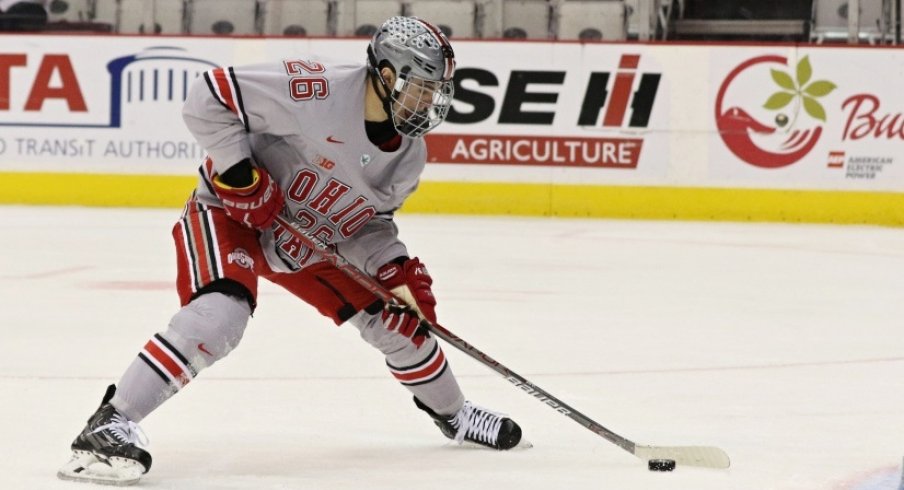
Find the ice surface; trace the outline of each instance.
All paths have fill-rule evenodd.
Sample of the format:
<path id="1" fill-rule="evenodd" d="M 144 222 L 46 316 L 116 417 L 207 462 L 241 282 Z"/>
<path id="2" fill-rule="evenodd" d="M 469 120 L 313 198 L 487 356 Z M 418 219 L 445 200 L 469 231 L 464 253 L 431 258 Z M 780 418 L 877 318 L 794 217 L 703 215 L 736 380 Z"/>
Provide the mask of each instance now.
<path id="1" fill-rule="evenodd" d="M 386 371 L 381 356 L 357 337 L 353 327 L 336 328 L 311 309 L 269 283 L 262 283 L 259 308 L 240 347 L 141 423 L 150 440 L 155 465 L 140 486 L 164 489 L 417 489 L 792 490 L 865 490 L 897 488 L 904 449 L 904 230 L 875 227 L 414 216 L 397 217 L 409 249 L 424 260 L 434 277 L 441 322 L 450 330 L 612 430 L 643 445 L 719 445 L 732 457 L 732 469 L 721 471 L 680 467 L 671 473 L 650 473 L 646 464 L 524 394 L 497 375 L 449 347 L 445 349 L 469 399 L 517 418 L 534 449 L 503 453 L 450 445 Z M 0 347 L 0 489 L 23 490 L 88 488 L 55 479 L 56 470 L 69 459 L 68 445 L 97 405 L 108 382 L 115 382 L 153 332 L 162 331 L 178 305 L 172 284 L 175 260 L 169 231 L 179 211 L 23 207 L 1 207 L 0 294 L 4 317 Z"/>

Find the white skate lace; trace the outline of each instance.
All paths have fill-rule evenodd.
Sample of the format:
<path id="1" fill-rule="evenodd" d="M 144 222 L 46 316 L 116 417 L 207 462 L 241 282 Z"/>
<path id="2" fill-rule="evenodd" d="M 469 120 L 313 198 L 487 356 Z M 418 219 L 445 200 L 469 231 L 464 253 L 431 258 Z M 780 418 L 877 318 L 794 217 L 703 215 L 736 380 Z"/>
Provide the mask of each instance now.
<path id="1" fill-rule="evenodd" d="M 117 412 L 115 412 L 111 418 L 111 422 L 100 426 L 94 429 L 91 433 L 98 433 L 107 430 L 115 439 L 124 444 L 131 444 L 141 446 L 148 446 L 149 440 L 146 435 L 137 423 L 133 422 Z"/>
<path id="2" fill-rule="evenodd" d="M 495 413 L 474 405 L 467 400 L 451 422 L 453 427 L 457 429 L 455 439 L 458 443 L 462 443 L 466 437 L 495 446 L 504 415 Z"/>

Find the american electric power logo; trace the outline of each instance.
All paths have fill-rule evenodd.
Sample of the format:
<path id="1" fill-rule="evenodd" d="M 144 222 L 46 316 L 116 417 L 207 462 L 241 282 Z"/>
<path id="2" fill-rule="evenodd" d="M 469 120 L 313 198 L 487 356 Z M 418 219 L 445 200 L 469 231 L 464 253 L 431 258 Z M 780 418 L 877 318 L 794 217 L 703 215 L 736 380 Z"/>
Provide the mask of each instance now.
<path id="1" fill-rule="evenodd" d="M 785 56 L 760 56 L 743 62 L 731 71 L 720 86 L 715 105 L 715 116 L 720 137 L 729 150 L 744 162 L 760 168 L 780 168 L 794 164 L 811 152 L 823 134 L 828 115 L 820 99 L 833 92 L 837 87 L 833 82 L 826 80 L 814 80 L 813 68 L 808 57 L 803 58 L 793 66 Z M 745 101 L 756 100 L 760 93 L 752 94 L 746 91 L 732 91 L 733 97 L 728 96 L 729 90 L 735 83 L 750 87 L 751 81 L 762 77 L 762 71 L 768 69 L 774 85 L 760 89 L 765 100 L 760 108 L 744 107 Z M 764 113 L 772 117 L 768 119 L 763 118 Z M 754 108 L 759 117 L 753 116 Z"/>
<path id="2" fill-rule="evenodd" d="M 888 112 L 883 106 L 881 96 L 873 93 L 858 93 L 846 98 L 842 105 L 845 117 L 841 141 L 850 145 L 857 145 L 859 141 L 865 143 L 860 151 L 833 150 L 829 154 L 827 168 L 844 169 L 844 175 L 846 179 L 876 180 L 894 165 L 896 155 L 900 154 L 900 145 L 904 140 L 904 112 Z M 888 97 L 900 104 L 898 93 Z"/>
<path id="3" fill-rule="evenodd" d="M 640 73 L 641 55 L 625 54 L 620 56 L 616 71 L 591 71 L 582 83 L 583 94 L 572 107 L 556 106 L 560 93 L 548 87 L 565 84 L 566 71 L 511 71 L 501 104 L 483 87 L 499 87 L 499 81 L 494 72 L 479 68 L 462 68 L 456 71 L 456 104 L 450 112 L 447 123 L 463 125 L 474 125 L 486 122 L 498 127 L 531 125 L 551 133 L 554 128 L 559 131 L 573 127 L 575 132 L 591 130 L 618 135 L 600 137 L 498 134 L 429 134 L 426 138 L 430 163 L 490 164 L 569 167 L 621 168 L 630 169 L 637 168 L 644 138 L 622 136 L 626 131 L 637 132 L 648 127 L 661 79 L 661 73 Z"/>

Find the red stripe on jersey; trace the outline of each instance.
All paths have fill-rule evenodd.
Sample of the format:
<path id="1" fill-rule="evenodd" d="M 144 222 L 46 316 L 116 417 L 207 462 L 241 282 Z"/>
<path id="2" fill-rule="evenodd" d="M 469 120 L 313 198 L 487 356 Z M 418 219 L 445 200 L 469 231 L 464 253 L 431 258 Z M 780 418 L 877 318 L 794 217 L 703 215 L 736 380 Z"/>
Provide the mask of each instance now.
<path id="1" fill-rule="evenodd" d="M 206 237 L 200 219 L 199 213 L 194 213 L 189 216 L 188 221 L 190 228 L 189 232 L 190 238 L 190 242 L 194 248 L 194 256 L 198 262 L 196 270 L 200 272 L 200 277 L 196 278 L 201 287 L 205 286 L 212 281 L 212 275 L 210 269 L 210 258 L 208 255 L 206 244 Z"/>
<path id="2" fill-rule="evenodd" d="M 212 178 L 214 174 L 214 168 L 212 160 L 208 157 L 207 157 L 204 162 L 203 167 L 205 171 L 208 180 L 212 179 Z"/>
<path id="3" fill-rule="evenodd" d="M 409 381 L 429 377 L 440 371 L 445 363 L 445 359 L 443 351 L 439 350 L 435 360 L 423 369 L 416 371 L 402 374 L 393 372 L 393 376 L 400 381 Z"/>
<path id="4" fill-rule="evenodd" d="M 214 79 L 223 101 L 233 113 L 238 114 L 237 108 L 234 95 L 226 73 L 223 68 L 217 68 L 212 71 Z"/>
<path id="5" fill-rule="evenodd" d="M 177 290 L 180 300 L 185 297 L 190 297 L 197 291 L 198 287 L 186 236 L 187 231 L 184 226 L 185 220 L 190 212 L 188 203 L 182 220 L 174 227 L 173 234 L 176 243 L 177 265 Z"/>
<path id="6" fill-rule="evenodd" d="M 180 384 L 184 385 L 189 382 L 189 377 L 179 365 L 166 353 L 161 349 L 151 340 L 145 345 L 144 349 L 158 361 Z"/>

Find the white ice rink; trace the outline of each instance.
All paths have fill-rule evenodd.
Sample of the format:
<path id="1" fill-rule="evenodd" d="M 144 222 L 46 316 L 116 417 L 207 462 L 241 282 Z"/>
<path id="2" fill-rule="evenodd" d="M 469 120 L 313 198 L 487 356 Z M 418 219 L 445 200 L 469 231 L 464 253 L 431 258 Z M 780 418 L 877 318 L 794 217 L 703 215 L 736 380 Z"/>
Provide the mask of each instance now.
<path id="1" fill-rule="evenodd" d="M 360 340 L 351 326 L 337 328 L 304 304 L 269 283 L 262 283 L 259 308 L 239 348 L 143 421 L 155 464 L 140 486 L 159 489 L 497 490 L 566 489 L 655 490 L 893 490 L 899 487 L 904 450 L 904 230 L 878 227 L 414 216 L 397 217 L 409 249 L 424 260 L 434 277 L 441 324 L 613 431 L 644 445 L 719 445 L 732 457 L 732 468 L 723 471 L 678 467 L 674 473 L 652 473 L 632 456 L 519 391 L 497 375 L 449 346 L 445 348 L 468 398 L 516 418 L 533 449 L 497 452 L 450 445 L 387 372 L 380 354 Z M 115 382 L 153 332 L 162 331 L 178 306 L 172 282 L 176 263 L 169 232 L 179 210 L 142 210 L 0 207 L 0 294 L 3 316 L 0 346 L 0 490 L 87 489 L 55 478 L 57 468 L 68 459 L 68 445 L 98 404 L 107 384 Z"/>

